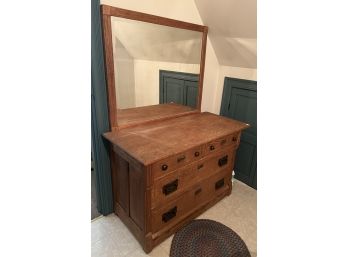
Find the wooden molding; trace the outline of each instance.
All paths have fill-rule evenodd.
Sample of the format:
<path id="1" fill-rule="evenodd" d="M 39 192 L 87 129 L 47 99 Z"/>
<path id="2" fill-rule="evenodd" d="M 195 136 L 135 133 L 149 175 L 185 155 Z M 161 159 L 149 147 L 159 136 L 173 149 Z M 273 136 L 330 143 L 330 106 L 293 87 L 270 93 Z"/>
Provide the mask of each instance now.
<path id="1" fill-rule="evenodd" d="M 202 37 L 201 57 L 200 66 L 200 71 L 198 87 L 197 104 L 197 108 L 200 112 L 201 110 L 201 105 L 203 89 L 204 73 L 205 67 L 205 63 L 206 49 L 207 39 L 208 27 L 204 27 L 204 29 Z"/>
<path id="2" fill-rule="evenodd" d="M 110 128 L 112 129 L 117 126 L 117 110 L 116 103 L 115 80 L 114 70 L 113 53 L 112 38 L 111 23 L 111 17 L 107 15 L 102 14 L 103 41 L 104 51 L 104 57 L 106 72 L 108 104 L 108 109 Z"/>
<path id="3" fill-rule="evenodd" d="M 123 9 L 116 7 L 109 6 L 105 5 L 101 5 L 102 13 L 104 15 L 110 16 L 114 16 L 124 18 L 135 20 L 151 23 L 162 25 L 195 31 L 204 32 L 206 26 L 185 22 L 168 18 L 153 15 L 140 12 Z"/>

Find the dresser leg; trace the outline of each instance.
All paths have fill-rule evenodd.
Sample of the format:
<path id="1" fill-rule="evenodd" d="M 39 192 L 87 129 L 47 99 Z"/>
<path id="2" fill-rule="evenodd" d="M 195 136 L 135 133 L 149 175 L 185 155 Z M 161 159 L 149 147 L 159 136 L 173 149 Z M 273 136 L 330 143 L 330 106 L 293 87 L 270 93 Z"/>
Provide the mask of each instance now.
<path id="1" fill-rule="evenodd" d="M 229 188 L 226 195 L 227 196 L 231 195 L 232 191 L 232 184 L 231 180 L 228 180 L 228 188 Z"/>
<path id="2" fill-rule="evenodd" d="M 152 234 L 150 233 L 145 236 L 145 241 L 143 247 L 144 252 L 148 254 L 149 253 L 151 252 L 153 248 L 153 245 Z"/>

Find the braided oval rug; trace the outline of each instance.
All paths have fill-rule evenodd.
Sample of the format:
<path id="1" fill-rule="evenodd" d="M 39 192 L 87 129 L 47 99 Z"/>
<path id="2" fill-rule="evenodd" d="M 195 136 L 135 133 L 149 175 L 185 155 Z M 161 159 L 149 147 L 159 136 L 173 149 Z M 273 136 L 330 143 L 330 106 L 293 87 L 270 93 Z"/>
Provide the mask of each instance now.
<path id="1" fill-rule="evenodd" d="M 226 226 L 216 221 L 205 219 L 198 219 L 191 222 L 176 233 L 172 241 L 170 252 L 170 257 L 251 257 L 248 249 L 246 245 L 239 235 Z"/>

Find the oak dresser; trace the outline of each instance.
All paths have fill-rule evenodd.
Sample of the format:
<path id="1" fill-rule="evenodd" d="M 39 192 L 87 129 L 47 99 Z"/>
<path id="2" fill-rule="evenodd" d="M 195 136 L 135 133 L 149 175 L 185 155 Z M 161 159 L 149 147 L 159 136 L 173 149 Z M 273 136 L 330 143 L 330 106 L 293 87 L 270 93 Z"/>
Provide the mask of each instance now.
<path id="1" fill-rule="evenodd" d="M 236 152 L 239 145 L 242 130 L 248 128 L 248 124 L 206 112 L 201 112 L 206 47 L 208 28 L 204 26 L 133 11 L 102 5 L 101 10 L 103 29 L 103 41 L 105 61 L 110 132 L 102 134 L 109 141 L 111 165 L 114 211 L 134 235 L 147 253 L 166 238 L 220 200 L 231 193 L 232 188 L 231 179 Z M 136 81 L 142 81 L 142 85 L 136 87 L 131 84 L 135 77 L 126 77 L 129 71 L 137 70 L 132 66 L 137 53 L 144 50 L 144 45 L 149 42 L 155 45 L 151 52 L 159 49 L 159 54 L 155 53 L 151 58 L 153 65 L 146 66 L 146 71 L 164 64 L 160 58 L 172 58 L 169 63 L 166 59 L 166 67 L 171 67 L 177 77 L 161 81 L 161 85 L 143 79 L 143 70 Z M 196 69 L 198 81 L 186 81 L 187 77 L 182 71 L 174 70 L 179 67 L 184 68 Z M 152 77 L 157 78 L 160 71 L 158 67 L 152 74 L 146 74 L 148 78 Z M 135 102 L 143 96 L 141 104 Z M 131 62 L 127 58 L 133 54 Z M 133 39 L 127 41 L 127 35 Z M 180 65 L 172 66 L 180 61 Z M 125 54 L 127 47 L 130 51 Z"/>
<path id="2" fill-rule="evenodd" d="M 149 252 L 155 246 L 185 224 L 224 197 L 230 194 L 232 189 L 231 178 L 235 156 L 240 140 L 241 131 L 249 126 L 247 124 L 208 113 L 198 113 L 149 123 L 103 134 L 112 143 L 112 177 L 115 212 L 129 228 L 143 247 L 145 252 Z"/>

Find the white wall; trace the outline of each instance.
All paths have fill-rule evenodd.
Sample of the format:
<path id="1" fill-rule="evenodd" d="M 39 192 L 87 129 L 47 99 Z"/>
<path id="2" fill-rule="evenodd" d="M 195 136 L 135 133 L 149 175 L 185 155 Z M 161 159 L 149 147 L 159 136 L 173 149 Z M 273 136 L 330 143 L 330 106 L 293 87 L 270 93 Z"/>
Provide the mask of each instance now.
<path id="1" fill-rule="evenodd" d="M 113 36 L 113 51 L 117 53 L 117 59 L 115 55 L 113 56 L 114 60 L 115 82 L 116 96 L 116 100 L 117 108 L 120 109 L 130 108 L 135 106 L 135 93 L 134 70 L 134 60 L 120 42 Z"/>
<path id="2" fill-rule="evenodd" d="M 113 35 L 120 41 L 131 56 L 135 59 L 154 61 L 186 63 L 194 63 L 199 64 L 201 57 L 202 34 L 201 32 L 182 29 L 155 24 L 132 20 L 116 17 L 112 17 L 112 27 Z"/>
<path id="3" fill-rule="evenodd" d="M 176 71 L 181 72 L 194 73 L 198 74 L 200 66 L 199 64 L 190 64 L 167 62 L 161 62 L 142 60 L 134 60 L 135 89 L 136 107 L 158 104 L 159 102 L 159 70 L 163 70 Z"/>
<path id="4" fill-rule="evenodd" d="M 133 59 L 116 59 L 114 65 L 118 67 L 115 70 L 115 77 L 116 77 L 115 81 L 116 93 L 117 91 L 116 98 L 117 108 L 122 109 L 131 108 L 135 106 L 135 95 L 134 72 L 134 64 Z"/>
<path id="5" fill-rule="evenodd" d="M 206 0 L 194 0 L 202 20 L 210 29 L 209 36 L 213 46 L 220 65 L 235 67 L 251 68 L 253 69 L 257 68 L 257 0 L 220 0 L 216 1 Z"/>

